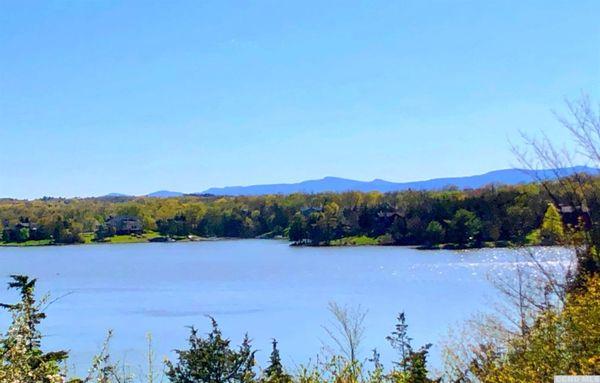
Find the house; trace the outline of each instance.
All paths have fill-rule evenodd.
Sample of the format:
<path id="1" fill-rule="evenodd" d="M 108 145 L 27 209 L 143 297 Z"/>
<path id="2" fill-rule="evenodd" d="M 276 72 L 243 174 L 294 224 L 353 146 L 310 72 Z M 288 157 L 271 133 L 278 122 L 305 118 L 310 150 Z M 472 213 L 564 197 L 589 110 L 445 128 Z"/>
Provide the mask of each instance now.
<path id="1" fill-rule="evenodd" d="M 36 224 L 32 223 L 26 218 L 21 218 L 17 224 L 11 226 L 7 220 L 4 220 L 3 225 L 4 226 L 1 235 L 2 239 L 6 242 L 22 242 L 31 239 L 38 239 L 38 227 Z"/>
<path id="2" fill-rule="evenodd" d="M 23 229 L 27 229 L 31 231 L 36 231 L 37 229 L 37 225 L 33 223 L 29 222 L 19 222 L 13 227 L 17 230 Z"/>
<path id="3" fill-rule="evenodd" d="M 381 219 L 390 219 L 392 220 L 397 217 L 401 217 L 401 216 L 398 212 L 394 211 L 380 211 L 378 212 L 377 213 L 377 217 Z"/>
<path id="4" fill-rule="evenodd" d="M 589 214 L 589 208 L 586 206 L 576 206 L 563 204 L 559 204 L 558 209 L 561 215 L 563 222 L 567 225 L 576 226 L 582 224 L 587 228 L 591 227 L 591 222 Z"/>
<path id="5" fill-rule="evenodd" d="M 118 235 L 139 234 L 143 234 L 143 227 L 142 222 L 139 218 L 132 216 L 117 216 L 113 217 L 111 216 L 106 220 L 105 224 L 114 231 L 114 233 Z"/>

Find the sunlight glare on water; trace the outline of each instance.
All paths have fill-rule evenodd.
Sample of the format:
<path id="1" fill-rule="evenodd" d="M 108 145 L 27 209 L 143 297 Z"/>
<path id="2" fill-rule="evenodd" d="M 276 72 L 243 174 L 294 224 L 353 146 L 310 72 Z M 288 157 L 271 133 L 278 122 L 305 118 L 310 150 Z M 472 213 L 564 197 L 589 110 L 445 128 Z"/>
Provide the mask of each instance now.
<path id="1" fill-rule="evenodd" d="M 195 325 L 203 333 L 209 330 L 208 314 L 216 318 L 225 334 L 238 343 L 247 331 L 258 351 L 259 363 L 267 359 L 272 337 L 277 338 L 285 362 L 292 367 L 307 362 L 319 352 L 328 339 L 322 326 L 331 321 L 326 305 L 331 301 L 350 306 L 360 306 L 367 310 L 365 337 L 361 351 L 364 358 L 376 347 L 387 362 L 395 356 L 384 338 L 393 330 L 395 318 L 400 311 L 406 312 L 410 335 L 416 344 L 434 343 L 431 361 L 436 366 L 440 366 L 439 344 L 449 329 L 487 307 L 499 294 L 488 281 L 489 276 L 512 272 L 518 266 L 534 266 L 532 261 L 511 249 L 491 249 L 460 251 L 422 251 L 405 247 L 382 247 L 306 248 L 290 247 L 287 242 L 271 240 L 233 240 L 227 241 L 164 244 L 96 245 L 29 248 L 0 248 L 0 268 L 2 275 L 25 274 L 38 278 L 39 293 L 50 292 L 53 297 L 63 297 L 48 308 L 43 330 L 46 335 L 43 343 L 48 349 L 65 348 L 71 350 L 73 362 L 85 370 L 93 354 L 98 351 L 108 328 L 114 330 L 113 356 L 140 367 L 144 362 L 145 333 L 152 332 L 157 357 L 172 356 L 172 349 L 184 347 L 188 331 L 186 326 Z M 548 267 L 564 268 L 570 263 L 570 251 L 558 248 L 530 249 Z M 17 298 L 15 293 L 0 289 L 0 302 L 12 302 Z M 8 324 L 9 317 L 1 315 L 0 322 L 3 328 Z"/>

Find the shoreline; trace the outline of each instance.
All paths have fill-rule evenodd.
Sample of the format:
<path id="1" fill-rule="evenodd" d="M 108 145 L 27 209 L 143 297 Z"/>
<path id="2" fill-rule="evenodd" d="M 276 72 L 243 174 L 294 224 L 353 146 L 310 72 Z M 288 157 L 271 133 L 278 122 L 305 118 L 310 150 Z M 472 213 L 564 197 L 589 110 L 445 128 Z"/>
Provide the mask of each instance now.
<path id="1" fill-rule="evenodd" d="M 66 243 L 54 243 L 50 240 L 36 241 L 26 241 L 21 243 L 9 242 L 11 243 L 0 242 L 0 247 L 22 248 L 33 247 L 73 246 L 96 245 L 109 245 L 128 244 L 151 243 L 164 243 L 187 242 L 192 242 L 215 241 L 230 239 L 231 238 L 201 237 L 194 236 L 191 238 L 172 238 L 160 236 L 153 232 L 149 233 L 146 233 L 142 236 L 118 236 L 115 241 L 110 240 L 98 241 L 93 240 L 88 236 L 84 235 L 84 242 Z"/>
<path id="2" fill-rule="evenodd" d="M 84 242 L 72 243 L 53 243 L 49 240 L 37 241 L 28 241 L 21 243 L 0 243 L 0 247 L 18 248 L 39 247 L 68 246 L 103 245 L 109 245 L 151 243 L 179 243 L 233 240 L 256 239 L 286 240 L 291 247 L 404 247 L 409 247 L 424 251 L 439 250 L 472 250 L 488 248 L 512 248 L 526 246 L 535 246 L 535 244 L 517 244 L 506 241 L 485 242 L 480 245 L 476 246 L 461 245 L 450 243 L 439 244 L 430 246 L 415 244 L 405 244 L 383 243 L 378 242 L 375 238 L 368 238 L 368 240 L 354 241 L 352 237 L 346 237 L 336 240 L 331 243 L 315 245 L 304 243 L 293 242 L 286 238 L 248 238 L 226 237 L 200 237 L 196 236 L 180 238 L 174 238 L 161 236 L 154 232 L 149 233 L 145 233 L 143 237 L 133 236 L 119 236 L 116 241 L 107 240 L 105 241 L 93 241 L 89 237 L 84 238 Z"/>

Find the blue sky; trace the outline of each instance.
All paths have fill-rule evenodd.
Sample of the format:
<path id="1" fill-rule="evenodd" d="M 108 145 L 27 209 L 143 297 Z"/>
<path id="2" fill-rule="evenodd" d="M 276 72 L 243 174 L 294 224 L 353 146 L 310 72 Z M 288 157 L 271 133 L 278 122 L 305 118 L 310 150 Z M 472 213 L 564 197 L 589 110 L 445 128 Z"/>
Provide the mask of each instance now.
<path id="1" fill-rule="evenodd" d="M 475 174 L 515 165 L 507 138 L 517 138 L 517 131 L 545 132 L 559 142 L 567 139 L 550 110 L 561 110 L 564 98 L 587 92 L 597 100 L 600 92 L 600 1 L 295 1 L 3 1 L 0 9 L 0 197 L 20 197 L 101 195 L 111 192 L 142 194 L 160 189 L 194 192 L 217 186 L 296 181 L 331 176 L 368 180 L 376 178 L 398 181 Z"/>

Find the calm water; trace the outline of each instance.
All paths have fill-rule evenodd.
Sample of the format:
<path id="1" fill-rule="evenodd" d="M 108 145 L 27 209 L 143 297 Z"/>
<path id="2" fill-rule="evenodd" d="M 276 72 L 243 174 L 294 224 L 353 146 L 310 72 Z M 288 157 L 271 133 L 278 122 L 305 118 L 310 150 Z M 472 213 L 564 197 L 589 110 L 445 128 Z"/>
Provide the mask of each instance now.
<path id="1" fill-rule="evenodd" d="M 53 298 L 63 296 L 47 309 L 48 319 L 44 322 L 45 344 L 48 348 L 65 347 L 71 350 L 74 361 L 84 366 L 99 348 L 107 329 L 114 329 L 113 354 L 118 358 L 124 357 L 134 366 L 140 366 L 144 358 L 146 332 L 153 334 L 158 359 L 171 354 L 172 349 L 184 346 L 188 331 L 185 326 L 194 325 L 204 332 L 209 329 L 208 314 L 215 317 L 226 335 L 238 342 L 247 330 L 259 350 L 258 359 L 263 362 L 268 356 L 271 337 L 279 340 L 282 355 L 290 368 L 315 357 L 327 337 L 322 327 L 331 320 L 326 305 L 331 301 L 354 306 L 359 305 L 368 310 L 363 356 L 367 357 L 370 349 L 377 347 L 386 360 L 393 355 L 384 337 L 391 332 L 397 312 L 406 311 L 411 336 L 417 344 L 429 342 L 438 343 L 447 333 L 449 327 L 486 308 L 498 295 L 487 280 L 488 275 L 505 273 L 514 268 L 516 250 L 492 249 L 472 251 L 425 251 L 396 247 L 295 248 L 282 241 L 264 240 L 228 241 L 158 244 L 98 245 L 30 248 L 0 248 L 0 276 L 19 273 L 39 278 L 39 292 L 50 292 Z M 557 249 L 538 249 L 546 258 L 566 257 L 566 251 Z M 13 302 L 17 295 L 0 288 L 0 302 Z M 0 325 L 3 330 L 9 319 L 5 313 L 0 313 Z M 439 350 L 433 349 L 433 364 L 440 365 Z"/>

